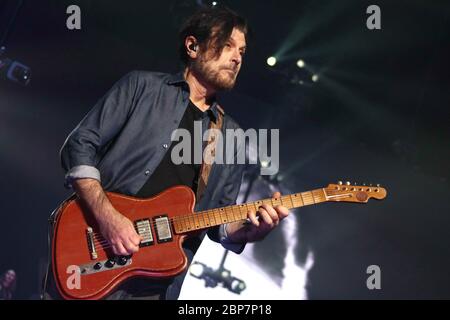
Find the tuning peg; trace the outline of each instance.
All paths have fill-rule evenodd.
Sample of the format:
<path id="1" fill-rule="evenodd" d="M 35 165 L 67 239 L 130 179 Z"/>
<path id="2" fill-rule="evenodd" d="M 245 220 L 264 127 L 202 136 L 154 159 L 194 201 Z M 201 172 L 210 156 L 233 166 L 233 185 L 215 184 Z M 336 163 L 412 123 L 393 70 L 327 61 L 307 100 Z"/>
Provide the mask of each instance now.
<path id="1" fill-rule="evenodd" d="M 346 181 L 346 185 L 350 185 L 352 184 L 348 181 Z"/>
<path id="2" fill-rule="evenodd" d="M 342 181 L 338 181 L 338 184 L 341 185 L 344 183 Z"/>

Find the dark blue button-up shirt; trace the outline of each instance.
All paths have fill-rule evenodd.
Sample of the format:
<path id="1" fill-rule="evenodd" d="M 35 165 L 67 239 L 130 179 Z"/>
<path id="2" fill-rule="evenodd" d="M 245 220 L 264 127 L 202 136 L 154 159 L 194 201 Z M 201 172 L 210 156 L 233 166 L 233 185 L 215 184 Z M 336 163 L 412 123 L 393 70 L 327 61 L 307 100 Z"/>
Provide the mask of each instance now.
<path id="1" fill-rule="evenodd" d="M 177 129 L 189 102 L 189 87 L 182 73 L 173 75 L 142 71 L 133 71 L 118 81 L 82 120 L 67 138 L 61 150 L 61 161 L 66 174 L 66 186 L 70 186 L 72 180 L 80 178 L 93 178 L 99 180 L 105 190 L 134 196 L 138 192 L 157 167 L 172 143 L 171 138 L 172 132 Z M 235 162 L 228 164 L 213 164 L 206 189 L 202 198 L 196 205 L 195 212 L 235 204 L 239 191 L 244 165 L 239 165 Z M 238 124 L 225 113 L 223 120 L 223 146 L 227 144 L 225 130 L 230 129 L 239 129 Z M 227 244 L 223 234 L 224 228 L 214 228 L 207 232 L 211 239 Z M 233 158 L 238 158 L 238 153 L 244 152 L 244 145 L 236 143 L 237 147 Z M 218 107 L 215 101 L 210 108 L 216 118 Z M 203 130 L 207 129 L 208 123 L 203 122 Z M 240 246 L 235 251 L 242 251 L 244 247 Z"/>

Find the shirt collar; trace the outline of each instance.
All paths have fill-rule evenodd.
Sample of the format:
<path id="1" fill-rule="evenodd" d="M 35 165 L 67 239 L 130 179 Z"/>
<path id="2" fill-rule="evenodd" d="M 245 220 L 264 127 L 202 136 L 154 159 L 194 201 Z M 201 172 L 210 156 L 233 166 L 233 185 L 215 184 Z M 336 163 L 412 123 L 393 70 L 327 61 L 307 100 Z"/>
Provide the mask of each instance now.
<path id="1" fill-rule="evenodd" d="M 187 84 L 184 78 L 184 76 L 183 72 L 177 72 L 179 73 L 172 74 L 168 77 L 167 82 L 167 84 L 172 85 L 180 84 L 181 83 L 185 83 Z"/>
<path id="2" fill-rule="evenodd" d="M 171 85 L 184 84 L 185 84 L 188 89 L 188 85 L 184 77 L 184 73 L 182 72 L 177 72 L 179 73 L 171 74 L 167 80 L 167 84 Z M 210 106 L 209 110 L 212 114 L 214 119 L 211 119 L 215 122 L 217 119 L 219 115 L 218 116 L 219 111 L 223 116 L 224 112 L 223 109 L 219 106 L 217 102 L 215 96 L 212 101 L 211 108 Z"/>

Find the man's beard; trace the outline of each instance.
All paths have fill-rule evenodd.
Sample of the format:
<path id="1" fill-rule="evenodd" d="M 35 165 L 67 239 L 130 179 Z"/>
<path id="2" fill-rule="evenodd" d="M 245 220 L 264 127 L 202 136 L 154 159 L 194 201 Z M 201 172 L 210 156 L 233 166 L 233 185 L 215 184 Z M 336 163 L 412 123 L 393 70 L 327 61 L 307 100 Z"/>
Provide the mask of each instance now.
<path id="1" fill-rule="evenodd" d="M 218 91 L 222 91 L 231 90 L 234 86 L 236 81 L 236 77 L 225 76 L 222 71 L 224 67 L 217 69 L 212 68 L 201 59 L 199 59 L 192 64 L 192 68 L 196 74 L 198 74 L 207 84 L 213 88 Z M 226 70 L 237 72 L 231 68 Z"/>

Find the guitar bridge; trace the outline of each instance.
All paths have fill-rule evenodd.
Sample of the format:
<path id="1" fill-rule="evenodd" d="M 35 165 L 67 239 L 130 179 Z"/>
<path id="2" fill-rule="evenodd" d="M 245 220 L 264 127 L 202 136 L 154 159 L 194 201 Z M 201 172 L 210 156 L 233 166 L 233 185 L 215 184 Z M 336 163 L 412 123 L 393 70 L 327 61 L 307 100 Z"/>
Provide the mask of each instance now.
<path id="1" fill-rule="evenodd" d="M 98 258 L 98 257 L 95 246 L 94 239 L 93 229 L 90 227 L 89 226 L 86 230 L 87 242 L 90 255 L 92 260 L 94 260 Z"/>

